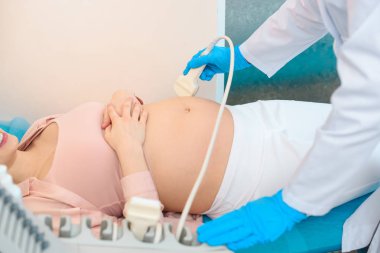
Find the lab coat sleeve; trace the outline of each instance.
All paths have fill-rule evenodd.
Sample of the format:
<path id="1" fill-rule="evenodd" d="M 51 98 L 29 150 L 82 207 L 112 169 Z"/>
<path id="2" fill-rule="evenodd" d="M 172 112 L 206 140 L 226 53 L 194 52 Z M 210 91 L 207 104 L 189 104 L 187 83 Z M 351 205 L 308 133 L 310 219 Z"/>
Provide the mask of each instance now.
<path id="1" fill-rule="evenodd" d="M 337 70 L 342 84 L 334 93 L 332 97 L 333 109 L 326 122 L 317 132 L 315 141 L 313 146 L 299 168 L 288 186 L 284 189 L 283 196 L 286 203 L 300 211 L 312 215 L 323 215 L 334 207 L 377 188 L 380 177 L 380 163 L 378 158 L 375 164 L 369 164 L 370 159 L 380 139 L 380 35 L 378 27 L 380 20 L 380 3 L 359 27 L 344 43 L 336 52 L 337 58 Z"/>
<path id="2" fill-rule="evenodd" d="M 251 35 L 240 47 L 242 55 L 253 65 L 270 77 L 274 74 L 289 61 L 303 51 L 313 44 L 327 33 L 326 29 L 322 21 L 317 1 L 313 0 L 301 1 L 303 0 L 288 0 Z"/>

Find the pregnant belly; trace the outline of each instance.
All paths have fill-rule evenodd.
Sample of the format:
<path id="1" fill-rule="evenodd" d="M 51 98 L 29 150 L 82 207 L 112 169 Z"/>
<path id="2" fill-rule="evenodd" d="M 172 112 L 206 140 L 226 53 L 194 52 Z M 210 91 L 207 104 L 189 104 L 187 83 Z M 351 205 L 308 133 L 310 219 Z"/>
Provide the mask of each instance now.
<path id="1" fill-rule="evenodd" d="M 205 157 L 219 108 L 219 104 L 208 100 L 191 97 L 179 97 L 143 106 L 149 112 L 146 136 L 144 147 L 147 162 L 152 174 L 161 201 L 164 205 L 166 211 L 181 212 L 201 168 Z M 229 156 L 233 138 L 233 123 L 231 113 L 226 109 L 223 115 L 218 135 L 206 174 L 191 209 L 191 213 L 201 213 L 207 211 L 211 206 L 221 185 Z"/>

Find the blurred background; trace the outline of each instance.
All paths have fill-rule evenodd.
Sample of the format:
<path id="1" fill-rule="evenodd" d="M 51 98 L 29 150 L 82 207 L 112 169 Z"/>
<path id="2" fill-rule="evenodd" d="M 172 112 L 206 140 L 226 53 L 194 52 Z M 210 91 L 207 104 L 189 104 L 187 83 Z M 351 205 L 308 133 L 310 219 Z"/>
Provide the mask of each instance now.
<path id="1" fill-rule="evenodd" d="M 146 102 L 152 102 L 175 95 L 173 88 L 174 82 L 182 72 L 191 56 L 217 36 L 218 1 L 193 0 L 189 1 L 178 0 L 55 0 L 0 0 L 0 121 L 16 116 L 22 116 L 31 121 L 48 114 L 65 112 L 83 102 L 92 101 L 108 102 L 113 92 L 121 88 L 132 90 Z M 215 80 L 212 85 L 203 86 L 199 96 L 215 99 Z"/>
<path id="2" fill-rule="evenodd" d="M 233 104 L 245 103 L 258 100 L 281 99 L 320 102 L 329 102 L 331 94 L 338 87 L 339 83 L 336 71 L 336 60 L 333 52 L 332 37 L 328 35 L 295 58 L 284 67 L 270 79 L 264 74 L 253 67 L 239 72 L 235 72 L 234 79 L 229 98 L 228 103 Z M 230 36 L 236 44 L 240 44 L 246 40 L 266 19 L 280 7 L 284 0 L 269 0 L 265 1 L 257 0 L 226 0 L 225 5 L 225 33 Z"/>
<path id="3" fill-rule="evenodd" d="M 65 112 L 81 103 L 89 101 L 107 102 L 114 91 L 118 89 L 131 89 L 147 103 L 174 96 L 173 83 L 182 72 L 188 60 L 199 50 L 205 47 L 218 35 L 225 34 L 231 37 L 235 44 L 240 44 L 269 16 L 282 4 L 285 0 L 193 0 L 189 1 L 181 0 L 38 0 L 0 0 L 0 120 L 6 120 L 18 116 L 25 117 L 29 122 L 49 114 Z M 254 67 L 235 73 L 228 104 L 237 104 L 268 99 L 285 99 L 324 102 L 329 102 L 330 95 L 339 83 L 336 73 L 331 37 L 326 37 L 294 59 L 270 79 Z M 223 92 L 224 76 L 220 75 L 208 84 L 203 83 L 197 96 L 220 101 Z"/>

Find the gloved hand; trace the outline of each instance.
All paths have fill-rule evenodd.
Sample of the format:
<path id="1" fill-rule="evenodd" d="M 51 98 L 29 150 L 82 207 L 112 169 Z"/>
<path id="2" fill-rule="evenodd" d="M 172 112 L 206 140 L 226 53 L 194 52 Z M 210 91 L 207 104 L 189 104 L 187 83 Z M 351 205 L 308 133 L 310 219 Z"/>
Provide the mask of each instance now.
<path id="1" fill-rule="evenodd" d="M 192 58 L 188 63 L 186 68 L 183 73 L 185 76 L 189 71 L 189 70 L 193 68 L 197 68 L 207 64 L 207 65 L 201 74 L 200 77 L 201 80 L 206 80 L 208 81 L 212 79 L 215 74 L 220 73 L 226 73 L 229 71 L 230 61 L 230 49 L 226 47 L 221 47 L 215 46 L 210 53 L 204 56 L 200 56 L 205 49 L 201 50 L 195 55 Z M 235 60 L 234 71 L 244 69 L 252 65 L 244 58 L 240 51 L 239 46 L 235 46 Z"/>
<path id="2" fill-rule="evenodd" d="M 288 206 L 282 199 L 282 190 L 271 197 L 264 197 L 249 203 L 237 210 L 224 215 L 199 227 L 197 230 L 199 242 L 206 243 L 212 246 L 226 244 L 229 249 L 234 251 L 239 249 L 246 248 L 258 243 L 263 243 L 273 241 L 286 231 L 291 229 L 294 224 L 306 218 L 306 215 Z"/>

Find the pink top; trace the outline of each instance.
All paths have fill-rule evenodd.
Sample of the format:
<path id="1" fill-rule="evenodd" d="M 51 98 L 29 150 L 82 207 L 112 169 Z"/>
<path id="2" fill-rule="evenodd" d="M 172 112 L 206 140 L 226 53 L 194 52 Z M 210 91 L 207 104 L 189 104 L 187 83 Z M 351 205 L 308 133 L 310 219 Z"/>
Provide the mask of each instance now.
<path id="1" fill-rule="evenodd" d="M 99 226 L 102 219 L 108 216 L 116 220 L 123 217 L 123 210 L 125 203 L 130 197 L 135 196 L 158 199 L 158 195 L 153 181 L 149 171 L 145 171 L 122 177 L 117 155 L 104 139 L 101 127 L 104 105 L 99 103 L 91 102 L 82 105 L 65 114 L 49 116 L 36 121 L 27 132 L 19 145 L 19 150 L 25 150 L 34 139 L 50 124 L 55 122 L 59 130 L 58 138 L 52 166 L 44 179 L 30 178 L 19 184 L 23 194 L 24 203 L 28 209 L 37 214 L 52 214 L 55 230 L 58 226 L 58 220 L 61 215 L 70 215 L 77 223 L 82 215 L 91 216 L 93 228 Z M 191 221 L 190 227 L 194 230 L 201 222 L 200 216 L 192 216 L 187 220 Z M 165 213 L 165 216 L 175 217 L 179 215 Z"/>

